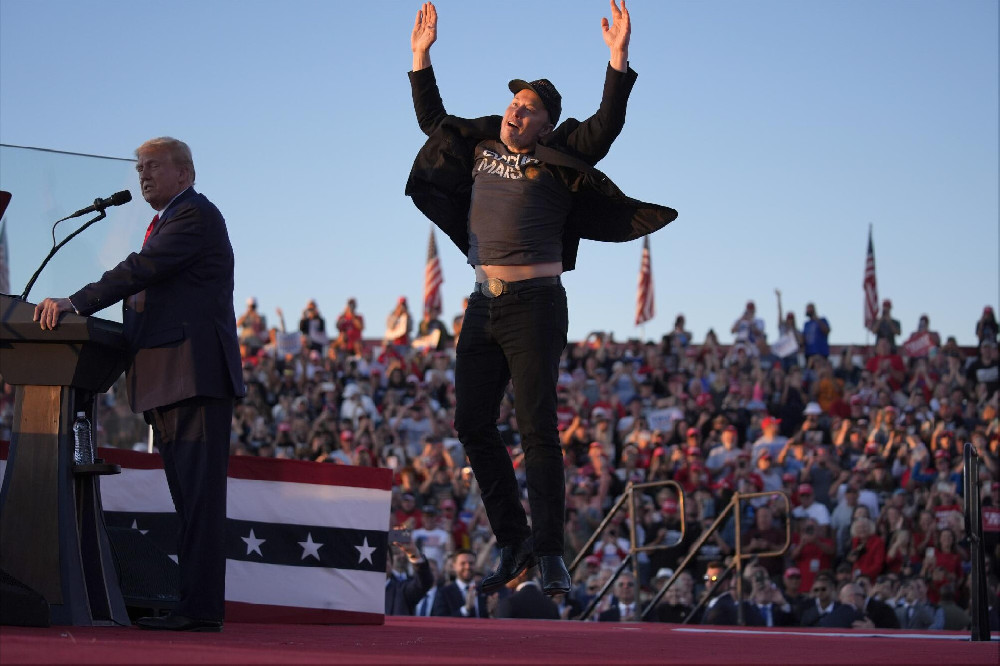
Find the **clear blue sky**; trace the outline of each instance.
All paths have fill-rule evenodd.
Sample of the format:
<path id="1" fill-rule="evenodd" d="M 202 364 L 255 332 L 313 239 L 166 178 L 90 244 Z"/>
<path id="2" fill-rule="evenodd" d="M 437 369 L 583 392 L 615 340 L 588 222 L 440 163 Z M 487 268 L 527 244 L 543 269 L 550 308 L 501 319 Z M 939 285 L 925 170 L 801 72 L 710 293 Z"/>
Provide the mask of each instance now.
<path id="1" fill-rule="evenodd" d="M 634 0 L 630 61 L 639 74 L 624 131 L 600 167 L 630 196 L 671 205 L 681 216 L 651 238 L 657 315 L 641 332 L 656 340 L 682 311 L 698 341 L 713 326 L 725 342 L 747 299 L 754 299 L 773 339 L 776 286 L 800 321 L 810 299 L 832 323 L 834 343 L 864 342 L 861 284 L 868 227 L 873 224 L 880 296 L 892 298 L 905 337 L 927 311 L 933 328 L 971 344 L 983 305 L 998 306 L 998 3 L 994 0 L 703 0 Z M 0 4 L 0 142 L 128 158 L 144 139 L 167 134 L 188 141 L 195 154 L 197 186 L 224 211 L 235 250 L 237 311 L 254 295 L 273 324 L 276 305 L 293 326 L 308 298 L 315 298 L 329 320 L 354 296 L 374 338 L 382 335 L 385 317 L 400 294 L 419 304 L 429 224 L 402 194 L 407 172 L 423 138 L 414 121 L 406 74 L 410 66 L 409 35 L 419 2 L 391 0 L 378 2 L 201 0 L 176 2 L 3 0 Z M 603 0 L 514 0 L 498 3 L 440 0 L 439 40 L 431 53 L 447 109 L 457 115 L 499 114 L 508 102 L 507 79 L 549 77 L 564 95 L 564 116 L 585 117 L 597 109 L 607 57 L 599 26 L 609 7 Z M 0 187 L 15 193 L 7 218 L 14 290 L 19 292 L 48 249 L 50 222 L 126 186 L 137 190 L 129 164 L 1 150 Z M 641 244 L 583 243 L 577 270 L 566 275 L 572 340 L 600 328 L 623 340 L 641 333 L 632 323 Z M 66 295 L 139 246 L 151 210 L 139 199 L 72 242 L 44 275 L 30 296 Z M 444 318 L 450 321 L 473 283 L 473 272 L 447 238 L 437 233 L 444 271 Z"/>

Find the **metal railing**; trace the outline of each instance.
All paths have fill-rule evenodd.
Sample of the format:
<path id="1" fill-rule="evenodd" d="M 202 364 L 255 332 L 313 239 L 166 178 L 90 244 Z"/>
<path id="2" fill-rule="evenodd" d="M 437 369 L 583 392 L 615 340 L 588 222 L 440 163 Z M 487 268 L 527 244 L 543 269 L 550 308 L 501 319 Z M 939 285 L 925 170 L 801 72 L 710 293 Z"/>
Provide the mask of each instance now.
<path id="1" fill-rule="evenodd" d="M 746 559 L 763 557 L 780 556 L 786 552 L 791 542 L 791 531 L 790 508 L 788 497 L 784 492 L 771 491 L 745 494 L 735 492 L 730 501 L 719 513 L 712 525 L 699 536 L 673 574 L 654 595 L 640 615 L 641 619 L 649 619 L 662 598 L 694 558 L 708 539 L 721 529 L 729 515 L 733 514 L 735 537 L 734 557 L 723 572 L 685 618 L 684 623 L 689 621 L 732 571 L 735 566 L 737 578 L 737 600 L 741 603 L 743 598 L 743 564 Z M 748 553 L 743 552 L 741 519 L 742 515 L 741 502 L 760 497 L 774 498 L 780 496 L 785 503 L 785 542 L 781 548 L 773 551 Z M 737 622 L 742 626 L 744 621 L 742 604 L 737 603 Z"/>
<path id="2" fill-rule="evenodd" d="M 574 573 L 581 562 L 591 553 L 594 544 L 601 536 L 607 526 L 623 508 L 627 508 L 630 534 L 630 546 L 629 551 L 612 574 L 582 612 L 579 619 L 584 620 L 588 619 L 602 599 L 608 592 L 621 573 L 631 563 L 635 581 L 640 580 L 636 555 L 641 552 L 648 552 L 674 547 L 683 541 L 686 528 L 685 503 L 683 490 L 677 482 L 670 480 L 653 482 L 637 483 L 629 482 L 625 490 L 612 506 L 603 520 L 579 551 L 569 567 L 570 573 Z M 680 537 L 676 543 L 644 545 L 637 544 L 637 512 L 635 504 L 636 494 L 652 489 L 671 486 L 675 488 L 678 499 L 678 510 L 680 517 Z"/>
<path id="3" fill-rule="evenodd" d="M 791 544 L 790 504 L 787 494 L 778 491 L 745 494 L 735 493 L 710 526 L 692 545 L 674 572 L 637 616 L 644 620 L 649 619 L 661 599 L 692 561 L 709 538 L 720 530 L 729 516 L 733 516 L 735 535 L 735 546 L 732 560 L 683 621 L 687 623 L 731 572 L 735 566 L 737 578 L 737 599 L 741 602 L 743 598 L 743 566 L 746 559 L 782 556 Z M 630 534 L 630 550 L 584 609 L 578 619 L 588 620 L 624 570 L 631 564 L 634 580 L 640 580 L 636 555 L 674 547 L 683 542 L 686 532 L 685 496 L 682 488 L 674 481 L 666 480 L 646 483 L 629 483 L 591 536 L 579 551 L 569 567 L 571 575 L 592 550 L 595 542 L 600 538 L 607 526 L 623 508 L 627 508 Z M 638 545 L 636 523 L 638 515 L 635 503 L 637 494 L 651 489 L 671 486 L 675 488 L 678 499 L 678 510 L 680 517 L 680 536 L 676 542 L 645 545 Z M 764 552 L 744 553 L 742 542 L 742 503 L 761 497 L 774 498 L 780 497 L 785 507 L 785 541 L 780 549 Z M 737 603 L 737 619 L 739 626 L 745 623 L 742 603 Z"/>

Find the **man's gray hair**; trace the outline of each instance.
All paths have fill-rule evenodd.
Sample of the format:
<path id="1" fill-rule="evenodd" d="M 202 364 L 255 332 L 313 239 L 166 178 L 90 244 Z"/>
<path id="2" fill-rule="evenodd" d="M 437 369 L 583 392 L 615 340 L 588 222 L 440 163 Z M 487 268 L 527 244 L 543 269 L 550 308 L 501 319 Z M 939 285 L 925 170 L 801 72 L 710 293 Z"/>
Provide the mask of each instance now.
<path id="1" fill-rule="evenodd" d="M 169 137 L 158 137 L 145 142 L 135 150 L 136 157 L 141 157 L 142 154 L 154 151 L 166 151 L 170 156 L 175 165 L 190 170 L 192 184 L 195 179 L 195 171 L 192 154 L 190 147 L 182 141 Z"/>

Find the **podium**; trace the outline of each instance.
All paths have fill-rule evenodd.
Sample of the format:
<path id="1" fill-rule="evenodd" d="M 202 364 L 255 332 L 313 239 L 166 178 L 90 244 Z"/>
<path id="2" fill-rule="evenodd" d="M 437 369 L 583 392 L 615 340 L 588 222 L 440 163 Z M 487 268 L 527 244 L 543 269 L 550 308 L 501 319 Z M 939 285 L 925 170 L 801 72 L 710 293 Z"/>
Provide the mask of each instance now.
<path id="1" fill-rule="evenodd" d="M 130 624 L 120 588 L 104 520 L 98 475 L 119 473 L 120 467 L 96 461 L 90 465 L 74 465 L 72 425 L 77 412 L 85 412 L 96 434 L 95 396 L 108 390 L 127 366 L 126 344 L 119 323 L 64 313 L 56 330 L 44 331 L 33 320 L 34 304 L 0 294 L 0 374 L 5 382 L 15 387 L 15 404 L 7 466 L 0 494 L 0 569 L 41 595 L 48 604 L 52 625 L 91 625 Z"/>

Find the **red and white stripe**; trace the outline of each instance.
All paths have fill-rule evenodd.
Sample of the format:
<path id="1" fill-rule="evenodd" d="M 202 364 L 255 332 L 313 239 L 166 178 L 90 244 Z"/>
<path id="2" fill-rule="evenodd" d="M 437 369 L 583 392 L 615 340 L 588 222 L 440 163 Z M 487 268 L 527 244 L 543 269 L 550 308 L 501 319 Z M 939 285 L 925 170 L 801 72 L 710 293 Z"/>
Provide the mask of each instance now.
<path id="1" fill-rule="evenodd" d="M 654 302 L 654 292 L 649 241 L 648 236 L 644 236 L 643 247 L 638 282 L 635 323 L 636 327 L 653 318 L 655 313 Z"/>
<path id="2" fill-rule="evenodd" d="M 424 312 L 431 311 L 441 313 L 442 303 L 440 287 L 443 281 L 443 275 L 438 257 L 433 227 L 431 227 L 424 278 Z"/>
<path id="3" fill-rule="evenodd" d="M 878 297 L 874 254 L 872 236 L 872 230 L 870 225 L 863 283 L 864 297 L 864 323 L 866 329 L 871 329 L 875 322 L 878 314 Z"/>

